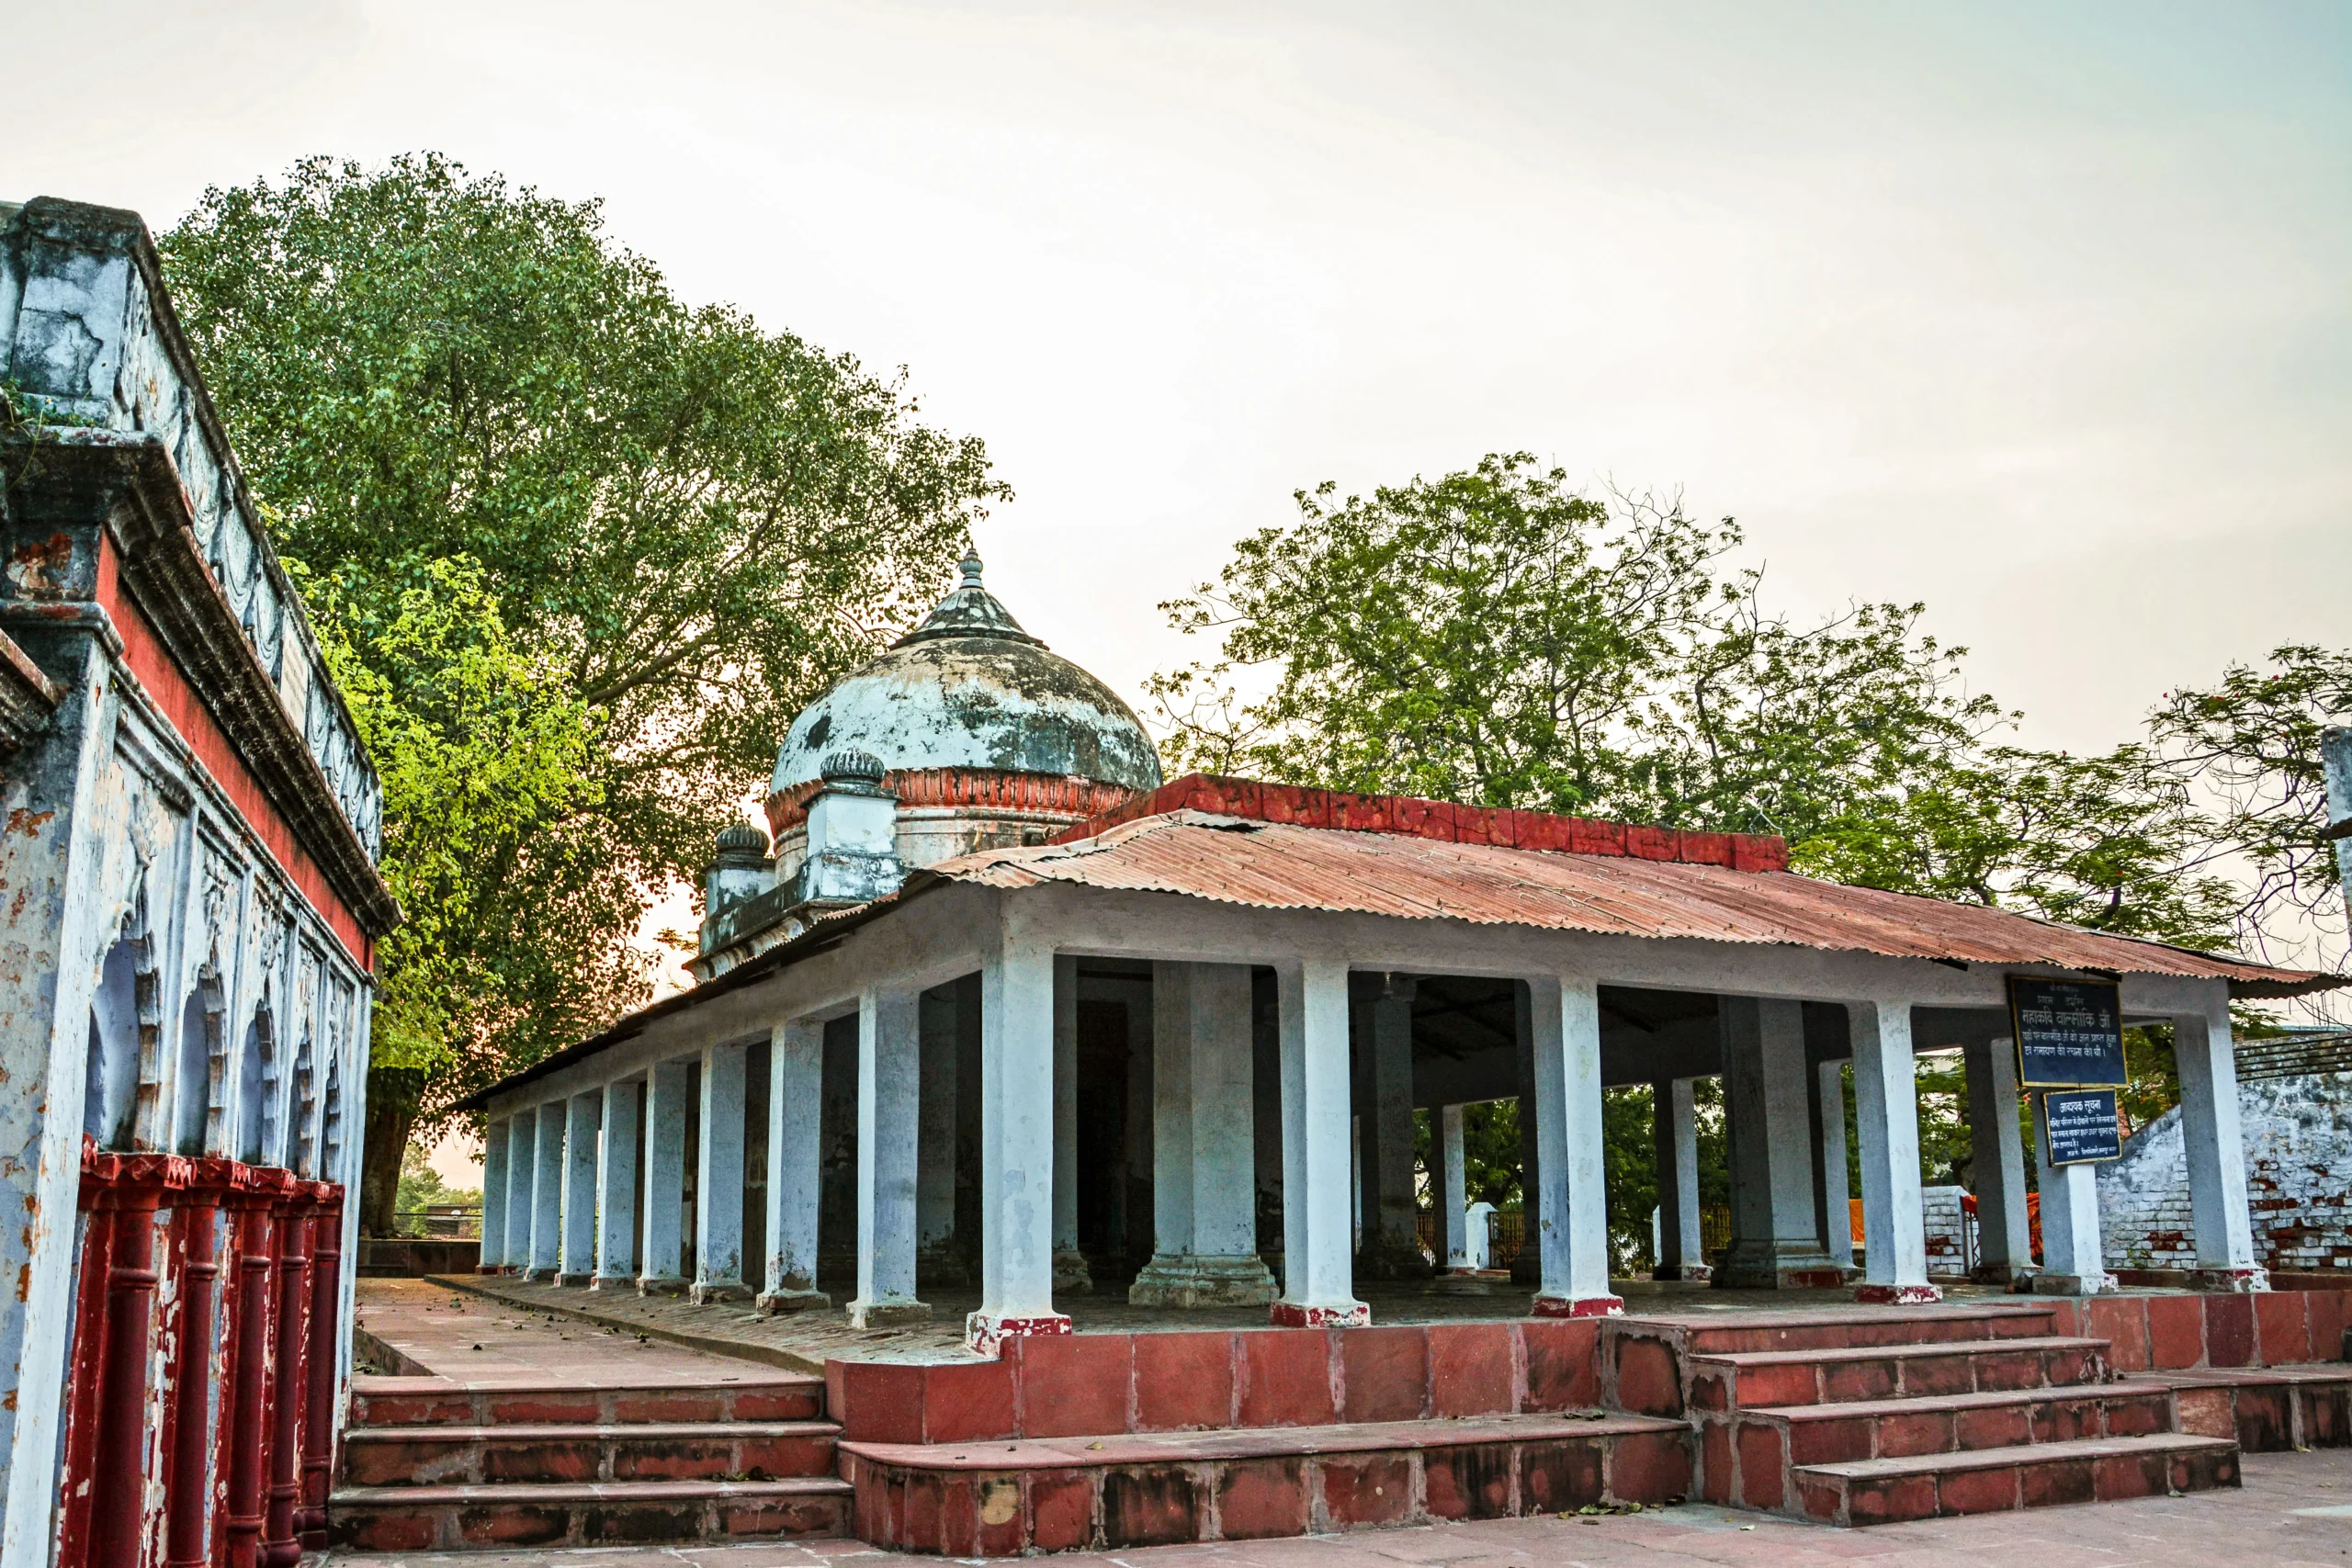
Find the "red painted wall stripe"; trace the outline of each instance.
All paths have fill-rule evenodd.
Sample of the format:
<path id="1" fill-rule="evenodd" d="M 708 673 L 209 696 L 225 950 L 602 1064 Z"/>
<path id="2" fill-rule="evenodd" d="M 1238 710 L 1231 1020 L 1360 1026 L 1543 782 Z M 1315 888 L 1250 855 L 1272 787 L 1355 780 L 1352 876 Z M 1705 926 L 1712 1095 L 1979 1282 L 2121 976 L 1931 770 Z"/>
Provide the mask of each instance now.
<path id="1" fill-rule="evenodd" d="M 322 870 L 310 855 L 175 662 L 143 612 L 121 587 L 116 549 L 111 537 L 101 533 L 97 593 L 124 646 L 126 660 L 150 697 L 211 779 L 237 807 L 272 860 L 332 930 L 355 962 L 372 974 L 372 946 L 351 910 L 334 892 Z"/>

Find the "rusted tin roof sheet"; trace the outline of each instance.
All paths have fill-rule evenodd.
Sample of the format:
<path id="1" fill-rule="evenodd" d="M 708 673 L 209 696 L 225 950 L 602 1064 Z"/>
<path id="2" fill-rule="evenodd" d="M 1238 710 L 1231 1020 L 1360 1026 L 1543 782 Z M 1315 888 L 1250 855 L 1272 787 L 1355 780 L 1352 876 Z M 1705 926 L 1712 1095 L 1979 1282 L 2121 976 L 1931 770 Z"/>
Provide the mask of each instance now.
<path id="1" fill-rule="evenodd" d="M 1988 964 L 2040 964 L 2071 969 L 2227 979 L 2233 995 L 2279 997 L 2331 987 L 2338 978 L 2052 923 L 2005 910 L 1825 882 L 1783 871 L 1746 871 L 1686 861 L 1523 850 L 1376 832 L 1318 829 L 1184 810 L 1128 822 L 1073 844 L 986 851 L 933 866 L 935 876 L 1012 890 L 1057 882 L 1111 890 L 1157 892 L 1263 908 L 1315 909 L 1657 938 L 1690 938 Z"/>

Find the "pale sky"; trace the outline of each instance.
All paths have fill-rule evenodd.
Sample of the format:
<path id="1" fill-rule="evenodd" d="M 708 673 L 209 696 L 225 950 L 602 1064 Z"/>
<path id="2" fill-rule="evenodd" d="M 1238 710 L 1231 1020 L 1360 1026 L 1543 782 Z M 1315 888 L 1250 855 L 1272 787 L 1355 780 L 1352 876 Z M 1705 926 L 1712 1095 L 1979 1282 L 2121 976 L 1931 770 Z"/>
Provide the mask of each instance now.
<path id="1" fill-rule="evenodd" d="M 1811 613 L 1862 598 L 1928 601 L 1932 631 L 1971 648 L 1973 683 L 2028 713 L 2027 740 L 2088 750 L 2125 739 L 2155 695 L 2289 638 L 2352 642 L 2352 9 L 2337 5 L 986 5 L 269 4 L 85 4 L 14 7 L 3 199 L 47 194 L 135 208 L 164 228 L 211 183 L 243 183 L 314 152 L 364 159 L 429 148 L 565 197 L 603 197 L 614 235 L 655 260 L 689 300 L 725 300 L 878 368 L 904 365 L 931 421 L 981 436 L 1018 497 L 982 527 L 990 581 L 1031 629 L 1140 703 L 1140 678 L 1193 655 L 1153 605 L 1219 567 L 1235 537 L 1291 516 L 1290 491 L 1329 479 L 1356 490 L 1523 446 L 1592 482 L 1682 491 L 1695 513 L 1738 515 L 1776 603 Z"/>

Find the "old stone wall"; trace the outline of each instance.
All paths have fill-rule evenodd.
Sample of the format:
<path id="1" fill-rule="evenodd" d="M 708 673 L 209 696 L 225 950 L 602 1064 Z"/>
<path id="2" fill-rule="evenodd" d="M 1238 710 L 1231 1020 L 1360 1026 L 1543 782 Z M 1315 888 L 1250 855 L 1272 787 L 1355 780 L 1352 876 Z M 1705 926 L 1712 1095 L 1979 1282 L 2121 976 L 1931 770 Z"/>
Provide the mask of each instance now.
<path id="1" fill-rule="evenodd" d="M 2271 1270 L 2308 1272 L 2352 1269 L 2352 1073 L 2328 1073 L 2241 1083 L 2239 1091 L 2250 1207 L 2257 1258 Z M 2101 1223 L 2108 1265 L 2120 1269 L 2188 1268 L 2195 1262 L 2194 1235 L 2178 1108 L 2143 1127 L 2126 1143 L 2122 1158 L 2100 1168 L 2098 1181 Z"/>

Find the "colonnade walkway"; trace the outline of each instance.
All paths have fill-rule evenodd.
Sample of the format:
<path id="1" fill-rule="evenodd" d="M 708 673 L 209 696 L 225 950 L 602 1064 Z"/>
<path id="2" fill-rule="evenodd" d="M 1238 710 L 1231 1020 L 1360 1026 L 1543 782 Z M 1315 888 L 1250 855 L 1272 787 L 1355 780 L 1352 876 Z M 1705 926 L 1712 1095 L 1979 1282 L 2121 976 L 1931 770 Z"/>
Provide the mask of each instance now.
<path id="1" fill-rule="evenodd" d="M 876 1546 L 967 1557 L 1250 1539 L 1701 1500 L 1823 1524 L 1862 1525 L 2236 1487 L 2242 1454 L 2352 1445 L 2351 1292 L 2122 1292 L 2080 1301 L 1967 1291 L 1935 1305 L 1858 1304 L 1839 1292 L 1629 1286 L 1622 1317 L 1530 1318 L 1523 1289 L 1469 1296 L 1398 1283 L 1377 1286 L 1374 1325 L 1270 1328 L 1246 1309 L 1154 1310 L 1079 1297 L 1072 1334 L 1024 1337 L 983 1358 L 937 1323 L 855 1330 L 833 1314 L 766 1318 L 742 1308 L 488 1277 L 361 1283 L 353 1416 L 330 1525 L 338 1546 L 376 1553 L 851 1535 Z"/>

